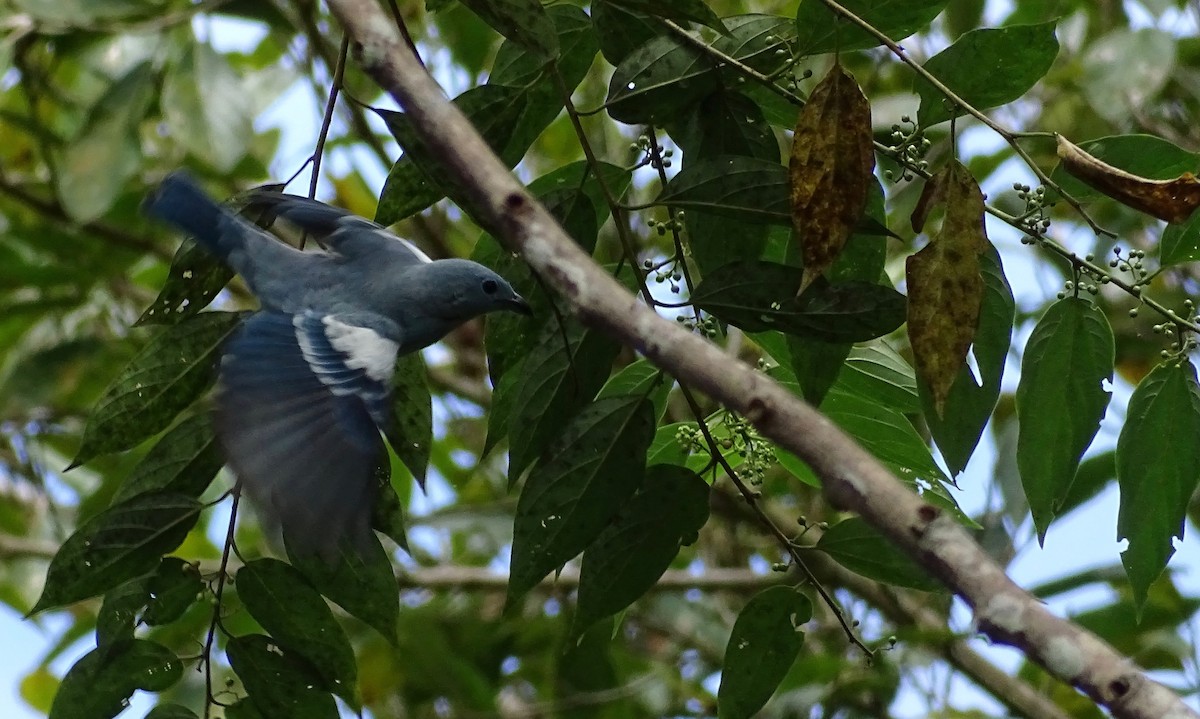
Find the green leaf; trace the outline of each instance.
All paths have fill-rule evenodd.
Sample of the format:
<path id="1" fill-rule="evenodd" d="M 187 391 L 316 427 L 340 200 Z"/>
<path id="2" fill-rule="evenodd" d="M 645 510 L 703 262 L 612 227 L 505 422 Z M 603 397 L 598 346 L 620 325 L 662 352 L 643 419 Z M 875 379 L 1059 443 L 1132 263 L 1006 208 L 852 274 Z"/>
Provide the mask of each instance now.
<path id="1" fill-rule="evenodd" d="M 172 623 L 182 617 L 185 611 L 199 600 L 202 594 L 204 587 L 197 565 L 189 563 L 177 557 L 164 557 L 154 574 L 150 576 L 147 583 L 148 601 L 142 619 L 144 623 L 150 626 L 160 626 Z"/>
<path id="2" fill-rule="evenodd" d="M 391 538 L 404 551 L 411 554 L 407 536 L 407 526 L 404 509 L 399 489 L 393 483 L 392 466 L 380 466 L 376 468 L 377 492 L 371 523 L 372 528 Z M 401 480 L 407 482 L 408 478 L 405 474 Z"/>
<path id="3" fill-rule="evenodd" d="M 809 55 L 838 51 L 860 50 L 880 46 L 882 42 L 864 30 L 839 17 L 822 0 L 803 0 L 798 9 L 796 24 L 800 54 Z M 947 4 L 947 0 L 841 0 L 841 5 L 895 42 L 899 42 L 930 24 Z"/>
<path id="4" fill-rule="evenodd" d="M 723 719 L 739 719 L 752 717 L 766 704 L 798 656 L 804 641 L 804 634 L 799 627 L 811 619 L 813 607 L 806 596 L 789 587 L 779 586 L 761 591 L 747 603 L 736 620 L 726 648 L 718 696 L 718 718 Z"/>
<path id="5" fill-rule="evenodd" d="M 1090 301 L 1069 297 L 1051 305 L 1036 326 L 1027 344 L 1022 364 L 1021 380 L 1016 394 L 1019 426 L 1017 461 L 1021 478 L 1041 543 L 1051 521 L 1068 493 L 1083 454 L 1094 438 L 1112 395 L 1103 386 L 1112 381 L 1115 357 L 1113 332 L 1102 310 Z"/>
<path id="6" fill-rule="evenodd" d="M 206 307 L 227 284 L 234 274 L 232 270 L 214 255 L 190 239 L 182 243 L 174 256 L 168 272 L 168 278 L 156 298 L 134 324 L 138 326 L 173 324 L 197 314 Z"/>
<path id="7" fill-rule="evenodd" d="M 859 281 L 849 281 L 832 284 L 819 279 L 797 298 L 801 275 L 797 268 L 770 262 L 749 261 L 731 263 L 709 273 L 693 291 L 691 299 L 701 309 L 748 332 L 778 331 L 804 338 L 812 338 L 829 342 L 861 342 L 888 334 L 904 323 L 905 298 L 890 287 Z"/>
<path id="8" fill-rule="evenodd" d="M 375 629 L 390 642 L 395 643 L 399 600 L 399 596 L 389 557 L 374 534 L 361 547 L 348 541 L 339 548 L 339 555 L 328 560 L 314 553 L 297 552 L 287 544 L 285 534 L 285 544 L 289 561 L 316 590 L 350 614 Z"/>
<path id="9" fill-rule="evenodd" d="M 1200 388 L 1197 384 L 1195 367 L 1188 361 L 1162 364 L 1141 380 L 1130 399 L 1126 419 L 1117 442 L 1117 476 L 1120 489 L 1120 506 L 1117 525 L 1118 540 L 1128 539 L 1128 547 L 1121 555 L 1139 609 L 1144 604 L 1149 587 L 1158 577 L 1174 552 L 1173 537 L 1183 538 L 1185 512 L 1200 477 L 1200 409 Z"/>
<path id="10" fill-rule="evenodd" d="M 375 109 L 406 152 L 392 168 L 383 186 L 374 218 L 377 223 L 387 226 L 421 211 L 447 195 L 469 211 L 469 205 L 460 199 L 464 197 L 442 167 L 442 160 L 429 151 L 413 130 L 411 122 L 404 113 Z M 507 149 L 526 104 L 525 90 L 497 85 L 484 85 L 467 90 L 452 101 L 468 118 L 495 152 L 502 154 L 502 158 L 511 168 L 521 159 L 519 154 Z"/>
<path id="11" fill-rule="evenodd" d="M 819 406 L 827 393 L 839 376 L 852 348 L 852 344 L 842 343 L 832 343 L 808 337 L 802 339 L 794 336 L 786 336 L 792 359 L 791 368 L 800 386 L 803 398 L 814 406 Z"/>
<path id="12" fill-rule="evenodd" d="M 546 324 L 539 339 L 522 365 L 520 380 L 514 389 L 515 395 L 509 425 L 510 449 L 509 480 L 511 486 L 562 430 L 563 426 L 593 399 L 607 378 L 620 346 L 601 332 L 584 328 L 573 320 L 563 329 L 553 321 Z"/>
<path id="13" fill-rule="evenodd" d="M 698 158 L 715 158 L 725 156 L 735 156 L 755 158 L 776 165 L 780 162 L 780 145 L 758 104 L 742 93 L 723 89 L 708 95 L 675 127 L 671 127 L 671 135 L 686 157 L 689 165 Z"/>
<path id="14" fill-rule="evenodd" d="M 869 451 L 892 470 L 903 481 L 911 486 L 918 486 L 919 480 L 932 485 L 934 494 L 944 493 L 939 484 L 950 482 L 935 462 L 926 443 L 916 431 L 909 420 L 900 411 L 881 405 L 876 397 L 871 395 L 864 396 L 851 392 L 840 382 L 830 390 L 821 407 L 822 413 L 855 438 Z"/>
<path id="15" fill-rule="evenodd" d="M 1194 171 L 1200 163 L 1200 155 L 1185 150 L 1163 139 L 1154 136 L 1134 134 L 1103 137 L 1077 144 L 1083 151 L 1108 164 L 1135 175 L 1152 180 L 1169 180 Z M 1075 178 L 1065 171 L 1061 163 L 1052 171 L 1051 178 L 1065 193 L 1082 202 L 1108 198 L 1104 194 Z M 1053 200 L 1051 191 L 1047 191 L 1047 200 Z"/>
<path id="16" fill-rule="evenodd" d="M 336 719 L 339 715 L 332 695 L 319 688 L 323 685 L 322 678 L 307 661 L 263 635 L 253 634 L 232 638 L 227 645 L 226 652 L 230 665 L 241 681 L 255 707 L 265 717 L 287 717 L 291 719 Z"/>
<path id="17" fill-rule="evenodd" d="M 947 396 L 940 415 L 936 412 L 929 392 L 923 393 L 924 416 L 931 435 L 943 456 L 952 476 L 956 476 L 965 469 L 993 412 L 1000 394 L 1005 364 L 1009 352 L 1015 312 L 1015 302 L 1004 272 L 999 253 L 992 247 L 980 256 L 980 268 L 985 284 L 976 333 L 971 351 L 980 375 L 978 381 L 968 364 L 962 367 Z"/>
<path id="18" fill-rule="evenodd" d="M 181 420 L 159 440 L 133 469 L 117 490 L 112 501 L 113 505 L 145 492 L 168 492 L 199 498 L 208 487 L 225 462 L 215 439 L 210 416 L 206 413 L 198 413 Z"/>
<path id="19" fill-rule="evenodd" d="M 667 401 L 673 383 L 666 380 L 662 371 L 647 359 L 640 358 L 621 369 L 606 382 L 596 396 L 596 400 L 625 395 L 644 397 L 648 397 L 654 406 L 656 419 L 661 419 L 667 410 Z"/>
<path id="20" fill-rule="evenodd" d="M 1168 224 L 1162 235 L 1159 247 L 1159 260 L 1163 268 L 1190 262 L 1200 261 L 1200 213 L 1193 213 L 1186 222 Z"/>
<path id="21" fill-rule="evenodd" d="M 323 679 L 322 685 L 354 706 L 358 707 L 356 666 L 353 650 L 346 635 L 321 595 L 307 583 L 301 573 L 284 562 L 265 558 L 249 562 L 238 571 L 236 581 L 239 597 L 252 617 L 281 645 L 307 659 L 317 670 Z"/>
<path id="22" fill-rule="evenodd" d="M 162 555 L 177 548 L 197 520 L 202 507 L 195 499 L 181 495 L 153 493 L 140 495 L 103 511 L 85 522 L 60 548 L 51 562 L 42 594 L 30 614 L 61 606 L 104 593 L 131 579 L 153 571 Z"/>
<path id="23" fill-rule="evenodd" d="M 63 208 L 75 222 L 84 223 L 104 215 L 114 204 L 130 179 L 138 172 L 143 155 L 138 130 L 149 109 L 155 93 L 155 73 L 148 62 L 135 66 L 109 88 L 89 110 L 87 117 L 77 134 L 56 155 L 57 196 Z"/>
<path id="24" fill-rule="evenodd" d="M 688 162 L 682 170 L 672 178 L 654 204 L 669 205 L 676 209 L 698 210 L 751 223 L 791 225 L 788 195 L 788 169 L 777 162 L 748 157 L 732 156 L 704 158 L 695 162 Z"/>
<path id="25" fill-rule="evenodd" d="M 898 550 L 893 543 L 859 517 L 853 517 L 837 523 L 827 529 L 816 544 L 816 548 L 826 553 L 835 561 L 850 570 L 865 577 L 892 585 L 925 591 L 937 591 L 943 589 L 942 585 L 929 575 L 906 554 Z"/>
<path id="26" fill-rule="evenodd" d="M 253 125 L 254 109 L 246 87 L 224 57 L 206 43 L 189 43 L 176 62 L 169 66 L 163 85 L 160 104 L 170 137 L 187 149 L 192 156 L 208 164 L 220 173 L 229 173 L 247 153 L 249 139 L 254 137 Z"/>
<path id="27" fill-rule="evenodd" d="M 547 574 L 583 551 L 603 530 L 642 482 L 647 450 L 654 436 L 654 413 L 650 402 L 638 397 L 617 397 L 594 402 L 565 425 L 543 459 L 530 474 L 520 495 L 515 516 L 507 605 L 512 605 Z"/>
<path id="28" fill-rule="evenodd" d="M 666 30 L 652 17 L 605 0 L 594 0 L 591 4 L 591 17 L 599 41 L 601 53 L 610 64 L 617 66 L 635 50 Z"/>
<path id="29" fill-rule="evenodd" d="M 673 37 L 657 36 L 630 54 L 617 67 L 610 81 L 606 105 L 607 111 L 612 118 L 626 124 L 656 124 L 675 119 L 688 107 L 713 91 L 717 86 L 718 78 L 714 64 L 710 57 L 691 45 Z"/>
<path id="30" fill-rule="evenodd" d="M 739 61 L 764 74 L 770 75 L 778 71 L 792 57 L 796 40 L 796 28 L 794 22 L 786 17 L 763 14 L 748 14 L 728 17 L 723 20 L 728 32 L 715 40 L 713 44 L 714 49 Z M 798 107 L 792 106 L 790 117 L 785 124 L 793 128 Z"/>
<path id="31" fill-rule="evenodd" d="M 903 414 L 915 414 L 921 411 L 914 369 L 903 356 L 884 341 L 880 340 L 869 344 L 854 346 L 847 360 L 844 373 L 838 377 L 846 391 L 860 396 L 875 397 L 878 402 Z"/>
<path id="32" fill-rule="evenodd" d="M 182 665 L 174 653 L 160 644 L 140 639 L 128 639 L 103 649 L 95 649 L 84 656 L 70 669 L 64 678 L 49 713 L 50 719 L 107 719 L 121 713 L 128 704 L 128 700 L 137 689 L 156 692 L 166 690 L 182 677 Z"/>
<path id="33" fill-rule="evenodd" d="M 1055 33 L 1057 20 L 1031 25 L 1011 25 L 1001 28 L 981 28 L 966 33 L 950 46 L 927 61 L 922 67 L 963 100 L 978 110 L 984 110 L 1012 102 L 1020 98 L 1047 73 L 1057 56 L 1059 48 Z M 922 99 L 917 120 L 922 127 L 927 127 L 966 113 L 961 107 L 952 107 L 941 91 L 919 76 L 915 81 L 915 89 Z"/>
<path id="34" fill-rule="evenodd" d="M 559 51 L 558 35 L 553 24 L 539 0 L 461 0 L 462 4 L 470 9 L 503 36 L 522 45 L 526 49 L 547 62 L 555 58 Z"/>
<path id="35" fill-rule="evenodd" d="M 385 434 L 392 448 L 420 485 L 424 487 L 426 472 L 430 457 L 433 434 L 432 401 L 426 378 L 426 367 L 420 351 L 398 356 L 392 381 L 392 425 L 386 428 Z"/>
<path id="36" fill-rule="evenodd" d="M 98 455 L 128 449 L 166 428 L 178 413 L 185 409 L 211 385 L 216 375 L 217 358 L 223 342 L 242 320 L 242 313 L 207 312 L 161 330 L 130 362 L 107 389 L 89 417 L 80 447 L 70 467 L 78 466 Z"/>
<path id="37" fill-rule="evenodd" d="M 655 16 L 682 22 L 694 22 L 702 24 L 722 32 L 727 30 L 720 19 L 713 10 L 708 7 L 704 0 L 608 0 L 613 4 L 627 7 L 632 10 Z"/>
<path id="38" fill-rule="evenodd" d="M 102 649 L 134 637 L 134 630 L 149 599 L 149 576 L 142 576 L 128 581 L 106 593 L 96 619 L 96 646 Z"/>
<path id="39" fill-rule="evenodd" d="M 628 502 L 614 522 L 608 526 L 583 553 L 576 611 L 571 634 L 578 637 L 596 621 L 624 610 L 655 584 L 674 559 L 681 546 L 694 542 L 709 513 L 709 485 L 690 469 L 670 465 L 655 465 L 647 469 L 641 490 Z"/>
<path id="40" fill-rule="evenodd" d="M 171 703 L 157 705 L 147 713 L 145 719 L 199 719 L 193 711 L 186 707 L 179 704 Z"/>

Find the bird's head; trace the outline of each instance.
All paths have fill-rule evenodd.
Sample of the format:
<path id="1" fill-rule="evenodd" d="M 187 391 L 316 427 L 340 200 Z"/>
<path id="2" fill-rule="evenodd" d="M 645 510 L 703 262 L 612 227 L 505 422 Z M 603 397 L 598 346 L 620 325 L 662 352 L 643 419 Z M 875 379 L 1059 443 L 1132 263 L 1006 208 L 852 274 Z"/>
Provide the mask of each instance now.
<path id="1" fill-rule="evenodd" d="M 473 317 L 491 312 L 505 310 L 527 315 L 532 314 L 528 302 L 518 294 L 506 280 L 488 268 L 472 261 L 460 259 L 447 259 L 433 262 L 423 268 L 424 280 L 430 283 L 428 288 L 431 295 L 439 298 L 437 313 L 447 319 L 464 321 Z"/>

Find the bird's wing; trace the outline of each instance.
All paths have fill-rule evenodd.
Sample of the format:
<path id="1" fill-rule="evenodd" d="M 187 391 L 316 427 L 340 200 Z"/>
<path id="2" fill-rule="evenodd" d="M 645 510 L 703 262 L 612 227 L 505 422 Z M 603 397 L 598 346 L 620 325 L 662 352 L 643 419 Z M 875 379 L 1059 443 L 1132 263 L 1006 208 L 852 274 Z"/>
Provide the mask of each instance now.
<path id="1" fill-rule="evenodd" d="M 257 189 L 243 195 L 249 203 L 245 210 L 268 226 L 280 216 L 300 229 L 313 235 L 330 250 L 348 257 L 355 257 L 367 252 L 386 252 L 392 255 L 392 262 L 415 264 L 432 262 L 430 258 L 414 244 L 388 231 L 380 225 L 336 207 L 305 197 Z"/>
<path id="2" fill-rule="evenodd" d="M 278 522 L 291 546 L 333 556 L 345 538 L 359 545 L 368 540 L 376 490 L 376 471 L 388 462 L 379 431 L 389 416 L 390 384 L 399 344 L 372 329 L 345 321 L 345 317 L 307 312 L 296 315 L 262 311 L 250 318 L 227 346 L 221 363 L 215 426 L 228 461 L 246 491 L 272 521 Z"/>

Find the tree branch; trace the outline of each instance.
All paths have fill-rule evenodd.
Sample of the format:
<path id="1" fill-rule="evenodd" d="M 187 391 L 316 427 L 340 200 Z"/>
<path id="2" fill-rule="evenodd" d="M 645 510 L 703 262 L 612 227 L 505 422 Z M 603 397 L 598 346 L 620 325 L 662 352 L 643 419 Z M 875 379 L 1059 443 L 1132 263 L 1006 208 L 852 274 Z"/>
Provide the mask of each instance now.
<path id="1" fill-rule="evenodd" d="M 329 0 L 330 7 L 354 40 L 356 54 L 367 73 L 403 106 L 417 133 L 464 191 L 473 209 L 497 227 L 509 248 L 521 251 L 534 270 L 564 297 L 582 320 L 635 348 L 657 365 L 746 417 L 766 436 L 805 460 L 822 479 L 828 499 L 837 507 L 855 510 L 972 606 L 979 629 L 996 642 L 1016 646 L 1052 674 L 1077 687 L 1118 717 L 1153 719 L 1164 717 L 1200 717 L 1170 690 L 1149 678 L 1134 664 L 1096 636 L 1060 618 L 1010 580 L 949 513 L 921 499 L 890 475 L 889 471 L 824 416 L 761 373 L 728 357 L 715 345 L 676 326 L 643 305 L 603 271 L 564 232 L 506 168 L 418 62 L 375 0 Z"/>

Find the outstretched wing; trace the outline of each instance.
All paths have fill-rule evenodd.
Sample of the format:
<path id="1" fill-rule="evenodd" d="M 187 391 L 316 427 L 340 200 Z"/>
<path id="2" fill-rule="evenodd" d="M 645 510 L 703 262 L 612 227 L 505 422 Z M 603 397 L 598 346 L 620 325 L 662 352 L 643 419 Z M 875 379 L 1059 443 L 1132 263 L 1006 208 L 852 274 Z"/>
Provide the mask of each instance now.
<path id="1" fill-rule="evenodd" d="M 429 263 L 431 259 L 414 244 L 388 231 L 380 225 L 336 207 L 304 197 L 262 190 L 248 192 L 242 197 L 249 202 L 245 210 L 269 226 L 280 216 L 299 229 L 309 233 L 334 252 L 350 257 L 356 257 L 368 252 L 389 252 L 392 261 L 407 264 Z"/>
<path id="2" fill-rule="evenodd" d="M 369 328 L 353 324 L 336 315 L 261 312 L 251 317 L 228 344 L 220 366 L 215 427 L 228 461 L 248 495 L 272 521 L 278 522 L 291 546 L 333 557 L 344 538 L 360 545 L 369 539 L 376 489 L 376 469 L 389 461 L 378 429 L 389 421 L 390 384 L 399 344 Z"/>

